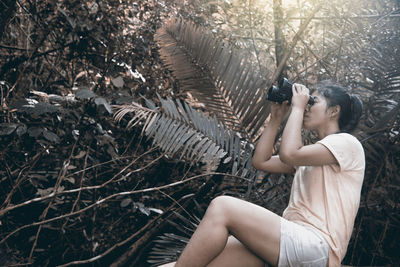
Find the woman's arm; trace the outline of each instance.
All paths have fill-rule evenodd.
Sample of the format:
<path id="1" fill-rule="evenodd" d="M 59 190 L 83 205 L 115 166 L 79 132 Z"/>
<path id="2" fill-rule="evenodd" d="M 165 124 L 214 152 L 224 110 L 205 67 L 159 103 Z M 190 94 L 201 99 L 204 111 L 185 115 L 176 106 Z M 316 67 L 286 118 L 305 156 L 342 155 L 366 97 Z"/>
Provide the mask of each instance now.
<path id="1" fill-rule="evenodd" d="M 284 130 L 282 137 L 282 142 L 279 154 L 281 161 L 289 165 L 296 166 L 317 166 L 337 163 L 336 159 L 330 151 L 322 144 L 315 144 L 303 146 L 301 134 L 304 113 L 309 97 L 309 91 L 305 86 L 298 84 L 294 84 L 293 86 L 292 109 Z"/>
<path id="2" fill-rule="evenodd" d="M 259 140 L 256 146 L 256 149 L 253 156 L 252 163 L 255 168 L 264 171 L 274 173 L 290 173 L 294 172 L 294 168 L 291 166 L 282 162 L 278 156 L 272 156 L 273 150 L 274 141 L 279 128 L 284 116 L 287 112 L 288 108 L 286 104 L 281 104 L 273 103 L 271 109 L 271 115 L 270 120 L 268 124 L 265 128 L 262 135 Z"/>

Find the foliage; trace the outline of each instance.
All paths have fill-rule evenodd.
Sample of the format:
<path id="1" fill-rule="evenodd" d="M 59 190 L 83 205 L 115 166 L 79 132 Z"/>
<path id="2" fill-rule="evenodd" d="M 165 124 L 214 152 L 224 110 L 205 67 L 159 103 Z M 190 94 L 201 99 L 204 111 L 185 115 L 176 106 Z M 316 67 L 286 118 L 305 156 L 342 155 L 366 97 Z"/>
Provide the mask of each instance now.
<path id="1" fill-rule="evenodd" d="M 360 212 L 356 222 L 354 234 L 345 261 L 355 265 L 396 264 L 398 258 L 384 255 L 383 249 L 394 252 L 399 247 L 394 243 L 398 235 L 397 219 L 398 202 L 392 193 L 398 192 L 398 155 L 399 133 L 398 129 L 399 113 L 399 68 L 398 52 L 396 40 L 399 36 L 397 17 L 391 9 L 393 5 L 389 2 L 378 5 L 365 1 L 361 9 L 353 10 L 351 6 L 344 4 L 340 11 L 328 3 L 324 7 L 318 14 L 319 16 L 300 39 L 302 43 L 287 50 L 290 54 L 287 63 L 289 77 L 294 76 L 293 80 L 308 84 L 321 79 L 332 79 L 352 87 L 352 92 L 361 95 L 364 101 L 365 114 L 357 134 L 366 149 L 367 167 Z M 194 62 L 208 73 L 204 76 L 212 77 L 216 68 L 207 59 L 207 55 L 199 56 L 197 44 L 212 43 L 211 47 L 225 47 L 216 41 L 208 41 L 209 32 L 198 34 L 199 30 L 179 25 L 173 34 L 180 43 L 173 46 L 186 46 L 188 62 Z M 193 20 L 202 23 L 203 27 L 215 32 L 222 31 L 219 22 L 221 17 L 226 18 L 229 12 L 225 4 L 219 5 L 214 3 L 215 7 L 208 9 L 208 3 L 205 7 L 210 13 L 204 12 Z M 179 78 L 189 67 L 177 68 L 175 67 L 184 64 L 182 59 L 173 61 L 166 57 L 166 65 L 174 70 L 174 75 Z M 273 199 L 275 186 L 255 188 L 253 193 L 263 195 L 264 199 Z M 288 28 L 287 37 L 293 36 L 296 31 L 290 19 L 285 22 Z M 192 82 L 187 87 L 190 92 L 203 91 L 202 87 Z M 267 62 L 268 58 L 258 55 L 256 46 L 247 50 L 253 50 L 258 62 Z M 234 34 L 237 29 L 225 20 L 224 29 L 231 27 L 224 33 Z M 250 199 L 254 202 L 262 204 L 271 209 L 277 209 L 269 202 L 259 202 L 263 198 Z M 208 101 L 204 100 L 205 108 L 218 118 L 218 110 L 207 106 Z M 370 236 L 367 229 L 378 228 L 380 235 Z M 246 4 L 239 1 L 237 6 L 230 6 L 231 10 L 241 7 L 246 8 Z M 206 42 L 193 41 L 200 35 L 205 36 Z M 278 209 L 280 213 L 287 204 L 284 200 Z M 375 15 L 374 12 L 387 12 L 387 15 Z M 253 28 L 247 38 L 254 42 L 252 34 Z M 169 49 L 171 43 L 160 43 Z M 248 12 L 253 13 L 252 7 L 247 5 Z M 383 209 L 389 215 L 382 218 Z M 268 77 L 271 72 L 265 71 L 264 76 Z M 242 25 L 252 25 L 249 20 Z M 203 16 L 208 16 L 208 20 L 202 20 Z M 181 53 L 174 49 L 175 55 Z M 217 10 L 224 10 L 224 15 Z M 370 20 L 376 20 L 371 25 Z M 377 252 L 376 247 L 380 248 Z"/>
<path id="2" fill-rule="evenodd" d="M 142 120 L 145 120 L 143 130 L 147 136 L 153 138 L 153 144 L 156 144 L 172 158 L 179 152 L 179 158 L 195 163 L 200 161 L 210 165 L 211 168 L 218 166 L 219 161 L 227 154 L 224 150 L 229 150 L 230 143 L 231 138 L 230 133 L 222 128 L 218 121 L 209 119 L 203 114 L 198 112 L 184 102 L 184 107 L 179 101 L 177 105 L 170 99 L 165 100 L 160 98 L 164 112 L 158 112 L 155 108 L 154 103 L 150 100 L 145 99 L 154 109 L 150 110 L 134 103 L 130 105 L 118 107 L 121 109 L 115 115 L 116 119 L 120 121 L 126 113 L 132 112 L 136 115 L 128 122 L 128 127 L 133 127 Z M 240 146 L 238 147 L 230 147 L 232 154 L 240 153 Z"/>
<path id="3" fill-rule="evenodd" d="M 111 104 L 126 104 L 140 94 L 152 98 L 158 90 L 164 97 L 174 85 L 173 78 L 161 67 L 152 37 L 154 30 L 168 11 L 165 6 L 149 2 L 117 1 L 18 1 L 16 12 L 7 26 L 0 47 L 1 92 L 0 157 L 0 176 L 1 204 L 0 221 L 1 265 L 20 264 L 32 264 L 38 266 L 75 265 L 74 261 L 93 261 L 100 265 L 121 261 L 121 249 L 140 238 L 142 232 L 151 228 L 146 223 L 168 216 L 168 209 L 176 206 L 170 199 L 197 193 L 203 182 L 198 185 L 195 179 L 160 189 L 154 189 L 144 194 L 141 189 L 158 188 L 198 173 L 195 168 L 167 158 L 158 150 L 149 148 L 150 143 L 141 139 L 139 130 L 128 131 L 113 122 Z"/>
<path id="4" fill-rule="evenodd" d="M 241 133 L 248 140 L 255 140 L 260 128 L 265 121 L 268 115 L 269 104 L 263 96 L 265 92 L 265 81 L 250 62 L 241 55 L 239 50 L 235 49 L 228 43 L 224 43 L 191 24 L 172 20 L 159 30 L 156 35 L 156 39 L 159 43 L 161 56 L 167 66 L 173 70 L 173 75 L 180 81 L 180 86 L 185 90 L 193 94 L 196 99 L 207 107 L 206 111 L 215 116 L 228 127 Z"/>
<path id="5" fill-rule="evenodd" d="M 248 164 L 252 148 L 268 114 L 268 106 L 260 104 L 263 118 L 252 118 L 248 112 L 245 126 L 233 127 L 229 120 L 242 123 L 244 112 L 237 105 L 255 110 L 254 102 L 261 98 L 267 83 L 272 83 L 276 70 L 273 1 L 242 0 L 230 1 L 132 1 L 107 0 L 91 1 L 32 1 L 14 0 L 16 10 L 1 20 L 0 60 L 1 119 L 0 124 L 0 261 L 1 265 L 22 264 L 43 266 L 93 264 L 143 266 L 155 235 L 162 233 L 161 244 L 171 244 L 170 250 L 155 245 L 151 258 L 153 264 L 160 261 L 159 255 L 176 257 L 211 199 L 217 195 L 226 194 L 242 197 L 280 214 L 287 203 L 291 180 L 288 176 L 252 173 L 251 179 L 243 179 L 250 171 L 242 172 Z M 399 265 L 398 253 L 399 113 L 399 50 L 398 3 L 389 0 L 325 1 L 300 36 L 295 36 L 317 1 L 303 0 L 283 7 L 282 30 L 289 46 L 285 48 L 287 75 L 291 80 L 311 85 L 318 80 L 330 78 L 348 86 L 363 98 L 365 114 L 356 134 L 362 142 L 366 151 L 367 167 L 360 208 L 348 252 L 343 263 L 355 265 Z M 211 101 L 200 97 L 197 86 L 206 80 L 208 84 L 227 108 L 223 116 Z M 223 80 L 216 70 L 227 62 L 228 51 L 235 54 L 237 79 L 227 75 Z M 185 70 L 174 69 L 167 45 L 176 49 L 186 47 L 179 52 L 183 61 L 186 56 Z M 203 162 L 216 148 L 228 163 L 212 167 Z M 191 149 L 179 146 L 179 136 L 190 129 L 194 131 Z M 214 44 L 222 49 L 216 65 L 207 56 L 215 53 L 195 53 L 200 47 L 209 52 Z M 179 37 L 181 28 L 185 28 L 185 34 L 203 42 L 193 50 L 186 39 Z M 248 89 L 234 92 L 234 88 L 259 88 L 254 101 L 243 99 Z M 175 29 L 166 23 L 168 17 L 178 18 L 184 24 Z M 181 75 L 187 69 L 191 83 L 185 83 Z M 126 104 L 137 103 L 136 110 Z M 137 116 L 127 117 L 132 110 Z"/>

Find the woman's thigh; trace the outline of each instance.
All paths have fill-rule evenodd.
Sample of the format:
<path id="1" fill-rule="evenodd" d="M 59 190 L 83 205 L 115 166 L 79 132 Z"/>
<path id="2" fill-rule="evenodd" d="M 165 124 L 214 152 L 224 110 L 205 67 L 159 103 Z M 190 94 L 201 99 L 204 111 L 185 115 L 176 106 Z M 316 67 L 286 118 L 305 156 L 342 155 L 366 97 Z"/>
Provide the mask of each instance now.
<path id="1" fill-rule="evenodd" d="M 222 253 L 217 256 L 207 267 L 244 267 L 242 266 L 251 267 L 264 267 L 265 265 L 264 261 L 252 252 L 233 236 L 229 236 L 227 244 Z"/>
<path id="2" fill-rule="evenodd" d="M 280 216 L 262 207 L 246 201 L 231 197 L 223 196 L 213 200 L 209 208 L 215 216 L 222 216 L 225 224 L 232 235 L 254 254 L 273 265 L 278 265 L 280 242 Z"/>
<path id="3" fill-rule="evenodd" d="M 253 253 L 234 237 L 233 236 L 229 236 L 227 243 L 223 251 L 212 261 L 206 267 L 265 267 L 265 262 L 260 258 Z M 158 267 L 174 267 L 176 262 L 172 262 L 164 265 Z"/>

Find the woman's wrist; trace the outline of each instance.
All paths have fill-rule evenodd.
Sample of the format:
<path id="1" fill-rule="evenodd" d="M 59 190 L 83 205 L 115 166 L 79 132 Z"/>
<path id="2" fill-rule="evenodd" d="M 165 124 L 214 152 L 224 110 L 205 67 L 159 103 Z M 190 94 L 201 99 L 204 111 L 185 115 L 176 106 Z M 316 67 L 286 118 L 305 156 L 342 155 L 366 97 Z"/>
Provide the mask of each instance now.
<path id="1" fill-rule="evenodd" d="M 305 109 L 305 107 L 295 105 L 293 106 L 292 107 L 292 112 L 300 113 L 304 113 Z"/>
<path id="2" fill-rule="evenodd" d="M 279 128 L 282 122 L 282 119 L 276 118 L 271 118 L 269 122 L 266 124 L 270 127 L 275 127 Z"/>

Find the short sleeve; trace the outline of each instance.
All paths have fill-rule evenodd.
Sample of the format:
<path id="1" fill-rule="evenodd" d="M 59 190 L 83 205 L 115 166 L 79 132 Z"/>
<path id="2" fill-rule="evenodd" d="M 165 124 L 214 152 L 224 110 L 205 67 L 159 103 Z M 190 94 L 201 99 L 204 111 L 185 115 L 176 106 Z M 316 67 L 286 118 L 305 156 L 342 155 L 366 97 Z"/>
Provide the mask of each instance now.
<path id="1" fill-rule="evenodd" d="M 341 171 L 355 170 L 364 168 L 365 161 L 364 156 L 364 151 L 360 142 L 353 136 L 349 134 L 345 133 L 335 134 L 329 135 L 323 139 L 317 142 L 327 147 L 334 156 L 338 162 L 340 170 Z"/>

